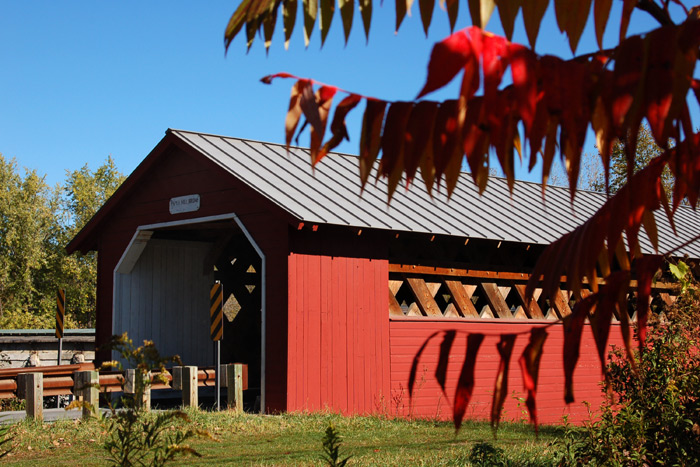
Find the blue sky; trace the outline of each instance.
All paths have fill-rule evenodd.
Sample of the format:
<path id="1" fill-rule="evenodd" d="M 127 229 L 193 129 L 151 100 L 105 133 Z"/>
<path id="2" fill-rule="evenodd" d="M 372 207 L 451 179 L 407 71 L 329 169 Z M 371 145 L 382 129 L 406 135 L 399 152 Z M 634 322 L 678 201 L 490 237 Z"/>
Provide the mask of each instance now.
<path id="1" fill-rule="evenodd" d="M 283 71 L 309 77 L 356 92 L 393 100 L 414 98 L 424 83 L 428 58 L 433 44 L 449 34 L 446 14 L 436 9 L 429 37 L 425 39 L 416 2 L 411 16 L 405 19 L 398 34 L 394 34 L 394 3 L 387 0 L 383 8 L 376 2 L 369 44 L 365 41 L 358 12 L 349 42 L 345 47 L 341 22 L 336 17 L 325 46 L 321 49 L 319 30 L 314 32 L 310 46 L 305 50 L 300 18 L 288 51 L 284 50 L 282 28 L 278 28 L 268 55 L 259 40 L 247 54 L 243 35 L 236 39 L 225 57 L 223 45 L 223 30 L 238 1 L 206 1 L 163 0 L 106 2 L 54 1 L 9 2 L 1 2 L 0 27 L 0 56 L 3 70 L 0 74 L 0 151 L 7 158 L 15 158 L 19 166 L 38 170 L 51 185 L 65 180 L 65 170 L 75 170 L 87 163 L 94 169 L 110 154 L 122 172 L 129 174 L 163 136 L 168 127 L 283 143 L 283 129 L 291 81 L 278 81 L 270 86 L 258 82 L 263 75 Z M 558 33 L 551 4 L 535 50 L 571 58 L 566 38 Z M 361 111 L 358 107 L 348 120 L 351 142 L 342 144 L 339 151 L 357 153 Z M 613 44 L 618 33 L 620 1 L 615 1 L 605 41 Z M 630 33 L 642 32 L 656 26 L 643 12 L 634 12 Z M 592 23 L 588 25 L 577 53 L 596 50 Z M 466 2 L 462 2 L 457 28 L 469 26 Z M 526 43 L 521 18 L 517 19 L 514 41 Z M 457 95 L 454 86 L 430 98 L 447 98 Z M 500 34 L 500 25 L 495 15 L 487 28 Z M 589 151 L 594 151 L 591 135 L 586 146 Z M 532 179 L 522 169 L 517 175 Z M 299 143 L 309 144 L 305 133 Z"/>

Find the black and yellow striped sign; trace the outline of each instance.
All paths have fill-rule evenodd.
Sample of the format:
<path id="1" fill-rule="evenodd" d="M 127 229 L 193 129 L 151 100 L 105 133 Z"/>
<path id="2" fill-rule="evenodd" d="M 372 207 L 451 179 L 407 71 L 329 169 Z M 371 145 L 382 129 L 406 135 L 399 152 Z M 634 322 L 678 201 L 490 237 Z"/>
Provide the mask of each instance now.
<path id="1" fill-rule="evenodd" d="M 217 341 L 221 340 L 223 336 L 223 288 L 221 282 L 217 282 L 211 287 L 210 298 L 210 312 L 211 324 L 210 331 L 212 340 Z"/>
<path id="2" fill-rule="evenodd" d="M 58 289 L 57 292 L 56 326 L 55 333 L 56 338 L 63 338 L 64 333 L 65 311 L 65 305 L 66 301 L 65 296 L 65 289 Z"/>

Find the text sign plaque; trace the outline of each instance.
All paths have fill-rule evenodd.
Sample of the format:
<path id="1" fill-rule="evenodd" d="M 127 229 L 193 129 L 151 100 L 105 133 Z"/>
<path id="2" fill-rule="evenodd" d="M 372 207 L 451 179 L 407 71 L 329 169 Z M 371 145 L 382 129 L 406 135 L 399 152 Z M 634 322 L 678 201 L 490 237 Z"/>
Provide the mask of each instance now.
<path id="1" fill-rule="evenodd" d="M 189 195 L 171 198 L 169 205 L 169 210 L 170 214 L 174 214 L 198 211 L 200 208 L 200 194 L 193 194 Z"/>

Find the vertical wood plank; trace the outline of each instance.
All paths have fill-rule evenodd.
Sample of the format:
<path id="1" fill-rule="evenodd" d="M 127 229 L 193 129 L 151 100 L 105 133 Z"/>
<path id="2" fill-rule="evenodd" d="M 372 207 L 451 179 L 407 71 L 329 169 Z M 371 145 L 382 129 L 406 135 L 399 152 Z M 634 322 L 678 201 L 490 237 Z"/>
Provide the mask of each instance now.
<path id="1" fill-rule="evenodd" d="M 346 258 L 341 258 L 347 274 L 346 283 L 346 304 L 347 324 L 346 328 L 347 334 L 347 349 L 348 375 L 348 413 L 354 413 L 356 405 L 356 395 L 354 386 L 356 381 L 354 353 L 355 337 L 355 320 L 356 316 L 354 304 L 354 291 L 351 285 L 354 278 L 354 268 L 350 261 Z"/>
<path id="2" fill-rule="evenodd" d="M 346 298 L 347 274 L 343 263 L 340 258 L 334 257 L 331 265 L 332 281 L 332 301 L 335 318 L 334 325 L 333 381 L 337 388 L 334 399 L 337 403 L 336 407 L 344 414 L 348 414 L 348 386 L 347 337 L 347 315 Z"/>
<path id="3" fill-rule="evenodd" d="M 296 323 L 298 312 L 297 303 L 299 299 L 298 294 L 298 289 L 297 264 L 300 258 L 296 254 L 290 253 L 287 258 L 287 288 L 288 292 L 287 317 L 288 326 L 287 335 L 288 344 L 287 363 L 288 370 L 287 377 L 288 410 L 294 410 L 297 382 L 297 366 L 299 359 L 297 348 Z M 274 322 L 268 321 L 268 327 L 274 326 Z"/>
<path id="4" fill-rule="evenodd" d="M 381 395 L 385 400 L 389 410 L 391 410 L 391 366 L 390 361 L 391 357 L 390 340 L 390 322 L 386 314 L 380 312 L 386 308 L 383 302 L 382 304 L 383 297 L 381 293 L 381 289 L 377 289 L 377 301 L 380 305 L 378 311 L 382 332 L 380 336 L 380 354 L 382 357 L 382 378 Z M 376 274 L 375 283 L 382 284 L 389 277 L 388 268 L 388 260 L 378 260 L 379 266 L 376 270 Z"/>
<path id="5" fill-rule="evenodd" d="M 332 405 L 333 394 L 334 386 L 331 371 L 331 366 L 330 361 L 332 357 L 332 349 L 331 345 L 332 337 L 332 315 L 329 304 L 330 272 L 330 264 L 331 258 L 327 256 L 320 256 L 320 297 L 321 319 L 321 332 L 320 336 L 321 340 L 320 362 L 321 370 L 321 408 Z"/>
<path id="6" fill-rule="evenodd" d="M 309 378 L 307 398 L 309 399 L 308 403 L 311 410 L 318 410 L 322 409 L 321 402 L 322 383 L 321 378 L 321 356 L 322 352 L 321 341 L 321 265 L 320 256 L 314 255 L 309 257 L 310 260 L 308 282 L 309 281 L 310 306 L 308 307 L 309 319 L 309 337 L 308 341 L 309 351 L 309 368 L 308 372 Z"/>

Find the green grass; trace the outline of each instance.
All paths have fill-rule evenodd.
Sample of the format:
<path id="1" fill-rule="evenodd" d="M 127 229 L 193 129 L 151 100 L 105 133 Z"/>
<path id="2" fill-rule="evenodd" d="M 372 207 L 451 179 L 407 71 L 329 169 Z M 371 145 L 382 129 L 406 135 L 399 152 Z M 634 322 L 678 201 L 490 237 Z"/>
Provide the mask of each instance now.
<path id="1" fill-rule="evenodd" d="M 479 441 L 487 441 L 504 450 L 515 465 L 553 465 L 557 449 L 553 442 L 564 432 L 561 427 L 541 427 L 538 440 L 529 425 L 518 423 L 502 423 L 498 433 L 498 440 L 494 440 L 488 422 L 466 422 L 456 438 L 452 423 L 426 420 L 393 420 L 376 417 L 344 417 L 330 414 L 261 416 L 257 415 L 237 415 L 227 412 L 188 411 L 191 422 L 197 428 L 209 431 L 214 439 L 200 438 L 190 444 L 204 456 L 181 458 L 175 465 L 321 465 L 322 439 L 329 422 L 333 423 L 343 439 L 341 454 L 353 456 L 348 465 L 384 465 L 388 466 L 429 465 L 469 465 L 467 461 L 472 446 Z M 10 456 L 3 459 L 3 465 L 32 466 L 81 466 L 106 465 L 102 445 L 107 434 L 99 421 L 64 421 L 41 424 L 23 421 L 12 428 L 14 449 Z"/>

